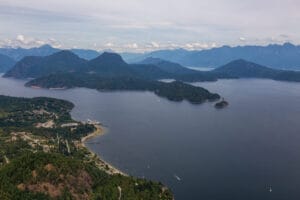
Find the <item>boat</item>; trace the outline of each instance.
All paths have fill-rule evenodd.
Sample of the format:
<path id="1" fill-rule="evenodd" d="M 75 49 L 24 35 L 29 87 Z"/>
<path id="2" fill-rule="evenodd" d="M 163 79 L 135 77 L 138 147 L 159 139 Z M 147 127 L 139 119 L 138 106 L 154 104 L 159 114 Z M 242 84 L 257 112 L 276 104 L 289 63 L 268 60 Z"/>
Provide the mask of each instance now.
<path id="1" fill-rule="evenodd" d="M 269 188 L 269 192 L 271 193 L 273 191 L 271 185 Z"/>
<path id="2" fill-rule="evenodd" d="M 176 180 L 181 181 L 181 178 L 175 174 L 174 175 L 175 179 L 178 179 Z"/>

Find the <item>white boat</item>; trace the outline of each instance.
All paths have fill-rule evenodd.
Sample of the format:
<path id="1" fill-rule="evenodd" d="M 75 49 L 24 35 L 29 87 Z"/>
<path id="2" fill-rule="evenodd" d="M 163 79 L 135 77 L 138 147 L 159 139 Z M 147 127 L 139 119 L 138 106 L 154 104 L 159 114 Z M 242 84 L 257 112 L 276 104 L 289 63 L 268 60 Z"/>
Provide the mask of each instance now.
<path id="1" fill-rule="evenodd" d="M 181 178 L 175 174 L 174 173 L 174 177 L 179 181 L 181 181 Z"/>

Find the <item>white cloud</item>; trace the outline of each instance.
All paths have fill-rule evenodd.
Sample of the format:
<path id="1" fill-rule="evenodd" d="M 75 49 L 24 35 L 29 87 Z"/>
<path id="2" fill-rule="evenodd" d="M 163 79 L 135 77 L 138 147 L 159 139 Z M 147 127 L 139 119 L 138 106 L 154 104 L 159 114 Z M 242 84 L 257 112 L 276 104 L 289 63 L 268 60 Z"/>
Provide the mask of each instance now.
<path id="1" fill-rule="evenodd" d="M 214 42 L 211 44 L 211 48 L 215 48 L 218 47 L 217 43 Z"/>
<path id="2" fill-rule="evenodd" d="M 188 43 L 183 46 L 180 47 L 185 48 L 189 50 L 201 50 L 206 49 L 213 48 L 217 47 L 217 44 L 215 42 L 211 43 L 206 43 L 195 42 L 191 43 Z"/>
<path id="3" fill-rule="evenodd" d="M 24 42 L 25 39 L 24 35 L 18 35 L 16 39 L 21 42 Z"/>
<path id="4" fill-rule="evenodd" d="M 158 48 L 160 47 L 159 43 L 152 41 L 151 43 L 152 47 L 157 48 Z"/>
<path id="5" fill-rule="evenodd" d="M 107 49 L 108 48 L 114 47 L 114 44 L 110 42 L 109 42 L 104 45 Z"/>
<path id="6" fill-rule="evenodd" d="M 215 41 L 219 44 L 235 45 L 256 44 L 254 38 L 268 42 L 272 42 L 271 37 L 278 33 L 283 35 L 279 40 L 288 40 L 300 44 L 300 26 L 298 26 L 300 18 L 300 0 L 294 0 L 271 0 L 212 0 L 208 1 L 200 0 L 178 0 L 175 4 L 173 0 L 116 0 L 110 1 L 96 0 L 46 0 L 42 1 L 36 0 L 0 0 L 0 27 L 5 27 L 5 32 L 0 36 L 1 44 L 5 38 L 20 33 L 17 42 L 26 46 L 36 43 L 37 45 L 48 41 L 44 39 L 36 41 L 28 40 L 27 34 L 37 37 L 54 37 L 69 47 L 76 45 L 80 48 L 94 48 L 93 43 L 97 42 L 97 48 L 104 47 L 105 42 L 112 41 L 120 48 L 145 49 L 175 48 L 186 47 L 192 49 L 203 49 L 213 46 L 209 41 Z M 134 43 L 140 45 L 128 47 L 123 44 Z M 196 42 L 199 38 L 208 45 Z M 169 44 L 168 40 L 177 41 Z M 116 48 L 114 45 L 107 48 Z M 111 36 L 118 39 L 110 39 Z M 288 34 L 288 38 L 283 37 Z M 241 37 L 246 35 L 247 38 Z M 274 41 L 278 40 L 277 36 Z M 72 42 L 69 38 L 73 38 Z"/>
<path id="7" fill-rule="evenodd" d="M 160 42 L 160 43 L 151 41 L 153 42 L 146 43 L 136 44 L 138 43 L 120 44 L 116 44 L 110 48 L 116 52 L 148 52 L 157 50 L 168 49 L 176 49 L 183 48 L 189 50 L 201 50 L 213 48 L 218 47 L 217 43 L 215 42 L 206 43 L 202 42 L 194 42 L 179 44 L 181 43 L 176 43 L 171 41 L 165 42 Z M 106 49 L 104 48 L 102 49 L 97 49 L 100 50 Z"/>
<path id="8" fill-rule="evenodd" d="M 246 39 L 245 37 L 240 37 L 239 40 L 243 42 L 247 40 Z"/>
<path id="9" fill-rule="evenodd" d="M 138 49 L 139 47 L 140 46 L 136 43 L 131 43 L 133 44 L 128 44 L 124 45 L 125 48 L 132 49 Z"/>
<path id="10" fill-rule="evenodd" d="M 0 45 L 3 47 L 12 47 L 16 48 L 17 47 L 30 48 L 40 46 L 47 44 L 48 44 L 54 47 L 55 48 L 60 48 L 63 46 L 58 41 L 52 38 L 46 39 L 40 39 L 32 37 L 29 37 L 22 34 L 20 34 L 15 37 L 17 38 L 11 39 L 4 39 L 0 40 Z"/>
<path id="11" fill-rule="evenodd" d="M 138 48 L 138 44 L 137 43 L 133 43 L 132 46 L 134 48 Z"/>

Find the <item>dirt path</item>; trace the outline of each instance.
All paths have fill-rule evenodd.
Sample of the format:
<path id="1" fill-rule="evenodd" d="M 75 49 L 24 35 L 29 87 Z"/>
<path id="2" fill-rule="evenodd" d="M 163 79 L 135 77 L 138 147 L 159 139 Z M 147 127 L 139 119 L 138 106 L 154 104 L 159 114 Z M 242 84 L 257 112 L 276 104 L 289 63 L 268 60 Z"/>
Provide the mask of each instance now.
<path id="1" fill-rule="evenodd" d="M 6 154 L 4 157 L 6 164 L 9 164 L 10 162 L 11 161 L 7 158 Z"/>
<path id="2" fill-rule="evenodd" d="M 119 196 L 118 200 L 121 200 L 122 196 L 122 188 L 119 186 L 118 185 Z"/>

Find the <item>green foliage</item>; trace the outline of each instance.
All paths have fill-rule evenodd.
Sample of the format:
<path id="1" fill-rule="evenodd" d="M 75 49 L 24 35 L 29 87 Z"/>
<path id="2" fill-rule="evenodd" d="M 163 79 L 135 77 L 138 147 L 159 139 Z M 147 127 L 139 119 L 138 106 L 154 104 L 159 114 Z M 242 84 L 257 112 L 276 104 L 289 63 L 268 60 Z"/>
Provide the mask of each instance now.
<path id="1" fill-rule="evenodd" d="M 48 183 L 58 187 L 58 186 L 62 184 L 68 189 L 63 190 L 60 199 L 73 199 L 70 190 L 75 188 L 77 193 L 83 192 L 88 192 L 92 199 L 110 200 L 119 198 L 120 192 L 119 188 L 121 188 L 122 199 L 127 199 L 131 200 L 140 199 L 150 200 L 155 199 L 169 200 L 172 199 L 172 195 L 168 190 L 164 190 L 162 184 L 131 177 L 126 177 L 119 175 L 108 175 L 91 164 L 87 164 L 77 159 L 64 156 L 60 154 L 48 154 L 40 152 L 36 153 L 27 153 L 1 168 L 0 173 L 0 195 L 1 199 L 5 199 L 5 197 L 16 199 L 52 199 L 45 194 L 34 192 L 30 192 L 30 190 L 26 189 L 22 191 L 17 188 L 18 184 L 31 185 L 29 184 Z M 86 188 L 77 188 L 77 185 L 69 185 L 75 176 L 75 180 L 79 173 L 85 171 L 92 180 L 91 186 L 86 186 Z M 51 164 L 53 170 L 49 171 L 44 167 Z M 32 173 L 34 170 L 37 175 L 33 177 Z M 60 177 L 64 174 L 64 178 Z M 78 181 L 82 181 L 82 179 L 78 179 Z"/>

